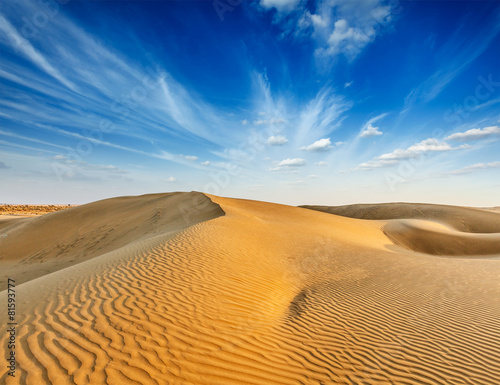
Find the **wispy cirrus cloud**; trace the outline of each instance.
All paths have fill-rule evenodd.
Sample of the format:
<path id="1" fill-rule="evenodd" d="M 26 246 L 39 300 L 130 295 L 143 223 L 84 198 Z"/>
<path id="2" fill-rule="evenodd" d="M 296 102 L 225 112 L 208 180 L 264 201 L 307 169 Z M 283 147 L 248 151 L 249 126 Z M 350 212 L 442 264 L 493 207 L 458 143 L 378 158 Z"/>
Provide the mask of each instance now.
<path id="1" fill-rule="evenodd" d="M 77 91 L 75 85 L 67 79 L 53 66 L 49 63 L 45 56 L 42 55 L 39 50 L 35 49 L 28 39 L 21 35 L 15 27 L 4 17 L 0 14 L 0 30 L 9 38 L 12 45 L 27 59 L 40 69 L 73 91 Z"/>
<path id="2" fill-rule="evenodd" d="M 67 150 L 71 149 L 70 148 L 65 146 L 60 146 L 60 145 L 34 138 L 29 137 L 17 134 L 3 130 L 0 130 L 0 136 L 5 136 L 22 140 L 23 141 L 28 141 L 30 142 L 42 144 L 47 146 L 61 148 Z"/>
<path id="3" fill-rule="evenodd" d="M 352 103 L 341 96 L 334 93 L 332 89 L 324 87 L 317 93 L 315 97 L 299 110 L 299 116 L 295 119 L 297 122 L 295 132 L 295 143 L 299 148 L 307 145 L 308 138 L 315 137 L 323 137 L 328 135 L 335 130 L 339 128 L 344 118 L 344 113 L 351 108 Z"/>
<path id="4" fill-rule="evenodd" d="M 253 123 L 258 126 L 261 125 L 269 124 L 274 125 L 283 124 L 287 121 L 285 119 L 281 118 L 272 118 L 268 119 L 259 119 L 254 121 Z"/>
<path id="5" fill-rule="evenodd" d="M 479 14 L 474 17 L 469 18 L 462 22 L 477 26 L 478 36 L 473 40 L 468 39 L 463 27 L 457 28 L 451 37 L 442 46 L 437 53 L 437 57 L 442 58 L 441 66 L 425 80 L 410 91 L 405 99 L 405 109 L 419 102 L 427 103 L 435 99 L 449 84 L 478 58 L 491 44 L 500 32 L 500 24 L 497 22 L 484 24 L 482 16 Z M 497 9 L 497 19 L 500 14 Z"/>
<path id="6" fill-rule="evenodd" d="M 81 141 L 89 141 L 97 146 L 101 145 L 150 157 L 165 159 L 158 147 L 173 149 L 179 140 L 215 147 L 226 144 L 240 134 L 231 129 L 236 120 L 205 101 L 150 60 L 139 65 L 124 53 L 118 50 L 66 15 L 63 8 L 30 38 L 23 36 L 19 19 L 22 14 L 28 18 L 45 10 L 42 5 L 31 1 L 20 0 L 15 7 L 6 7 L 0 16 L 0 47 L 10 54 L 3 58 L 0 74 L 4 87 L 0 91 L 1 109 L 0 124 L 11 132 L 27 132 L 36 127 L 51 133 L 52 142 L 27 135 L 15 137 L 10 133 L 10 138 L 19 145 L 29 140 L 40 145 L 40 151 L 51 147 L 74 148 Z M 99 133 L 102 121 L 113 123 L 112 129 Z M 20 97 L 20 90 L 30 97 Z M 130 146 L 130 140 L 135 140 L 134 146 Z M 164 141 L 167 134 L 170 141 Z"/>
<path id="7" fill-rule="evenodd" d="M 443 175 L 459 175 L 468 174 L 485 169 L 500 168 L 500 161 L 494 161 L 496 162 L 484 163 L 478 163 L 471 165 L 463 167 L 463 168 L 446 173 Z"/>
<path id="8" fill-rule="evenodd" d="M 114 165 L 96 164 L 90 163 L 80 160 L 72 159 L 65 155 L 60 154 L 50 158 L 63 163 L 71 167 L 72 171 L 92 171 L 105 172 L 115 174 L 126 174 L 130 171 L 123 170 L 118 167 Z"/>
<path id="9" fill-rule="evenodd" d="M 198 157 L 193 155 L 185 155 L 181 154 L 177 156 L 179 156 L 179 157 L 188 161 L 194 161 L 198 159 Z"/>

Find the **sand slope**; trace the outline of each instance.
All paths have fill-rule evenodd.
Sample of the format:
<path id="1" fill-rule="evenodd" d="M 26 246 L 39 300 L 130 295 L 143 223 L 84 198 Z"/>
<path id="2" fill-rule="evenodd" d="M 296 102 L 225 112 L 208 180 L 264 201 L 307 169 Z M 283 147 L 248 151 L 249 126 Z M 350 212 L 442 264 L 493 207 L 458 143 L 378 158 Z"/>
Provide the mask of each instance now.
<path id="1" fill-rule="evenodd" d="M 155 235 L 178 231 L 193 224 L 225 214 L 220 208 L 199 192 L 186 193 L 152 194 L 135 197 L 123 197 L 108 199 L 36 217 L 20 220 L 10 219 L 3 228 L 0 221 L 0 285 L 4 284 L 6 277 L 15 275 L 17 283 L 22 283 L 53 271 L 79 263 L 140 240 L 146 239 Z"/>
<path id="2" fill-rule="evenodd" d="M 480 256 L 500 254 L 500 213 L 481 209 L 429 204 L 398 203 L 390 203 L 386 204 L 363 204 L 343 206 L 302 206 L 302 207 L 332 214 L 353 218 L 384 221 L 383 231 L 394 243 L 410 250 L 434 255 L 467 256 L 479 255 Z"/>
<path id="3" fill-rule="evenodd" d="M 394 246 L 382 229 L 388 222 L 353 219 L 306 209 L 266 203 L 209 196 L 208 214 L 199 209 L 190 211 L 210 220 L 194 221 L 188 228 L 181 221 L 177 233 L 157 233 L 90 259 L 18 285 L 18 369 L 16 378 L 7 378 L 5 366 L 0 366 L 0 382 L 10 384 L 316 384 L 498 384 L 500 377 L 500 260 L 494 258 L 440 258 Z M 1 344 L 5 347 L 6 337 L 2 324 Z M 136 223 L 147 228 L 151 222 Z M 148 233 L 144 227 L 137 233 Z"/>

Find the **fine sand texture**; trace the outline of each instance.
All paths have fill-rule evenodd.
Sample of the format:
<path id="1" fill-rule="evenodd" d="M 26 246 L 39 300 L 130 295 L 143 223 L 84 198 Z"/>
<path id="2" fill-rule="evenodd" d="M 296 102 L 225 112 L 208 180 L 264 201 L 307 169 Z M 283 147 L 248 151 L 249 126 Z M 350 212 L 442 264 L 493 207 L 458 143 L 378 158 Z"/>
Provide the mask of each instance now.
<path id="1" fill-rule="evenodd" d="M 362 204 L 343 206 L 300 206 L 310 209 L 351 218 L 370 220 L 386 220 L 386 224 L 383 228 L 384 233 L 396 244 L 413 251 L 436 255 L 461 256 L 489 255 L 500 254 L 500 214 L 491 209 L 487 210 L 481 209 L 430 204 L 400 203 L 389 203 L 387 204 Z"/>
<path id="2" fill-rule="evenodd" d="M 0 263 L 10 267 L 8 278 L 16 278 L 16 377 L 9 377 L 7 365 L 0 365 L 0 383 L 29 385 L 116 384 L 214 384 L 329 384 L 483 384 L 498 385 L 500 381 L 500 252 L 496 243 L 500 234 L 500 213 L 446 206 L 403 204 L 380 209 L 373 205 L 371 218 L 362 207 L 345 212 L 331 214 L 336 208 L 309 209 L 262 202 L 225 198 L 193 192 L 108 199 L 35 218 L 23 219 L 0 228 Z M 7 347 L 5 307 L 0 307 L 1 345 Z M 6 303 L 7 292 L 3 291 L 0 298 Z M 451 245 L 462 242 L 466 249 Z"/>

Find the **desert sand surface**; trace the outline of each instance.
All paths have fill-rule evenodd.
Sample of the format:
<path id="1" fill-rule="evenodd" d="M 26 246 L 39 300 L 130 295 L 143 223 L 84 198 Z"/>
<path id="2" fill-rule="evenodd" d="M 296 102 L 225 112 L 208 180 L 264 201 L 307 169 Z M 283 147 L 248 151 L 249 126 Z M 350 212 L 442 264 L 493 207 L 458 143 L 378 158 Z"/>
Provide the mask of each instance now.
<path id="1" fill-rule="evenodd" d="M 494 208 L 486 209 L 430 204 L 400 203 L 388 203 L 384 204 L 361 204 L 342 206 L 300 206 L 310 209 L 351 218 L 370 220 L 387 220 L 387 224 L 383 228 L 384 233 L 396 244 L 414 251 L 437 255 L 466 255 L 470 256 L 500 254 L 500 216 Z"/>
<path id="2" fill-rule="evenodd" d="M 17 364 L 16 377 L 7 376 L 7 365 L 0 365 L 0 383 L 29 385 L 50 384 L 214 384 L 500 384 L 500 213 L 449 206 L 399 204 L 390 207 L 350 208 L 337 213 L 335 208 L 312 209 L 214 196 L 193 192 L 114 198 L 0 226 L 0 262 L 3 286 L 7 277 L 16 279 Z M 1 307 L 1 343 L 5 348 L 7 340 L 5 307 Z"/>

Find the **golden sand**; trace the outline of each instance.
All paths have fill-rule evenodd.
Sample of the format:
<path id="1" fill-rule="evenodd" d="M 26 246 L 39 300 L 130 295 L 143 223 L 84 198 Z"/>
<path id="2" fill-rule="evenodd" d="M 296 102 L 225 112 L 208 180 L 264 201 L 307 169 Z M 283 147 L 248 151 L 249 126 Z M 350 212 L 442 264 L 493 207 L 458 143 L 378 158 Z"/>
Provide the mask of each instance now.
<path id="1" fill-rule="evenodd" d="M 431 207 L 429 212 L 419 205 L 373 209 L 383 213 L 383 219 L 352 208 L 348 214 L 366 217 L 358 219 L 302 208 L 260 202 L 207 196 L 194 192 L 114 198 L 39 217 L 18 220 L 0 228 L 0 239 L 2 282 L 8 277 L 17 279 L 17 377 L 7 377 L 7 365 L 0 365 L 0 384 L 197 384 L 498 384 L 500 379 L 500 229 L 500 213 L 446 206 Z M 1 312 L 1 346 L 6 346 L 6 315 Z"/>

